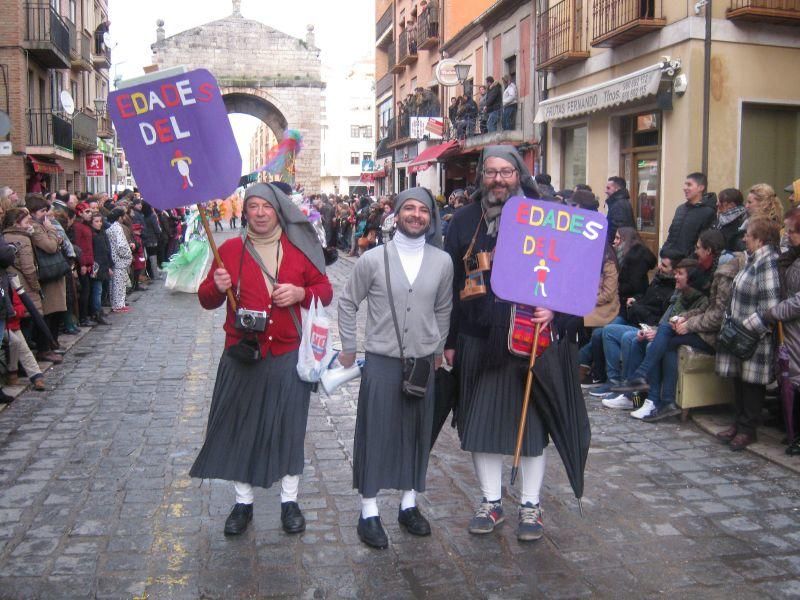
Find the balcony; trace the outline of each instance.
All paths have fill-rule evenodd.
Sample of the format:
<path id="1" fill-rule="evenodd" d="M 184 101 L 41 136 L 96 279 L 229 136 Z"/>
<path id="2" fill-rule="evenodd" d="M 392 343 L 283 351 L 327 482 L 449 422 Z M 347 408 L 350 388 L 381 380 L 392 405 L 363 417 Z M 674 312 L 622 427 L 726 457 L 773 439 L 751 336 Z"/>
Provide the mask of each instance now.
<path id="1" fill-rule="evenodd" d="M 49 109 L 27 109 L 26 114 L 28 125 L 28 142 L 25 153 L 34 155 L 65 158 L 73 159 L 73 123 L 64 116 Z"/>
<path id="2" fill-rule="evenodd" d="M 75 113 L 72 124 L 72 141 L 74 150 L 93 150 L 97 148 L 98 121 L 95 117 L 84 112 L 80 111 Z"/>
<path id="3" fill-rule="evenodd" d="M 417 50 L 417 44 L 415 32 L 412 31 L 410 35 L 408 30 L 404 30 L 399 34 L 398 49 L 398 59 L 396 67 L 404 67 L 417 61 L 418 57 Z"/>
<path id="4" fill-rule="evenodd" d="M 91 49 L 92 45 L 92 37 L 84 32 L 78 33 L 74 24 L 68 20 L 65 20 L 69 32 L 70 44 L 70 54 L 71 68 L 80 71 L 92 71 Z"/>
<path id="5" fill-rule="evenodd" d="M 390 73 L 388 73 L 376 82 L 376 98 L 380 98 L 382 96 L 386 93 L 392 90 L 393 82 L 393 75 Z"/>
<path id="6" fill-rule="evenodd" d="M 583 0 L 563 0 L 537 16 L 538 35 L 537 40 L 537 71 L 555 71 L 584 60 L 589 57 L 584 34 Z"/>
<path id="7" fill-rule="evenodd" d="M 663 28 L 666 24 L 661 7 L 662 0 L 594 0 L 593 4 L 592 27 L 592 38 L 591 45 L 595 47 L 615 47 Z"/>
<path id="8" fill-rule="evenodd" d="M 726 12 L 726 17 L 734 21 L 767 23 L 800 26 L 800 0 L 731 0 L 730 5 Z"/>
<path id="9" fill-rule="evenodd" d="M 105 44 L 102 33 L 97 32 L 94 36 L 94 43 L 92 60 L 94 67 L 99 69 L 111 67 L 111 50 Z"/>
<path id="10" fill-rule="evenodd" d="M 397 58 L 396 47 L 394 43 L 393 43 L 388 46 L 387 50 L 388 56 L 388 71 L 393 74 L 399 74 L 403 72 L 406 67 L 397 63 Z"/>
<path id="11" fill-rule="evenodd" d="M 114 137 L 114 132 L 110 118 L 105 114 L 98 117 L 97 122 L 97 137 L 103 139 L 110 139 Z"/>
<path id="12" fill-rule="evenodd" d="M 390 5 L 376 23 L 376 42 L 379 43 L 388 30 L 390 32 L 393 22 L 394 5 Z"/>
<path id="13" fill-rule="evenodd" d="M 70 68 L 70 39 L 68 27 L 56 11 L 46 2 L 26 2 L 24 6 L 25 10 L 25 22 L 24 47 L 33 58 L 43 66 L 47 68 L 63 69 Z"/>
<path id="14" fill-rule="evenodd" d="M 427 50 L 436 48 L 439 42 L 439 27 L 438 16 L 431 13 L 430 9 L 426 9 L 421 12 L 418 22 L 417 37 L 417 45 L 418 49 L 423 49 Z"/>

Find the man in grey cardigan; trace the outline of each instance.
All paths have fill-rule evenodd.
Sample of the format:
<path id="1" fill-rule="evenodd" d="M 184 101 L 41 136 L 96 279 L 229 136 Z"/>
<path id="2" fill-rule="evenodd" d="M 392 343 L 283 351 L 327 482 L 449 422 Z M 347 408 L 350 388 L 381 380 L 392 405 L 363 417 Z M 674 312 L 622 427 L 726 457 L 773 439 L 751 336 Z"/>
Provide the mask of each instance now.
<path id="1" fill-rule="evenodd" d="M 441 250 L 442 237 L 437 207 L 429 190 L 417 186 L 398 195 L 395 207 L 397 231 L 392 241 L 368 251 L 359 259 L 339 300 L 339 329 L 342 345 L 339 361 L 345 368 L 353 365 L 357 345 L 356 316 L 360 303 L 366 298 L 368 302 L 365 341 L 366 358 L 360 387 L 354 443 L 353 485 L 362 495 L 362 508 L 357 530 L 360 539 L 370 547 L 387 548 L 388 540 L 379 516 L 377 494 L 380 489 L 397 489 L 403 491 L 398 517 L 399 522 L 411 535 L 430 535 L 430 525 L 416 506 L 416 493 L 424 491 L 433 422 L 433 371 L 441 365 L 444 346 L 448 333 L 452 303 L 453 266 L 449 256 Z M 428 383 L 423 397 L 408 396 L 403 389 L 403 358 L 428 360 Z M 392 301 L 387 287 L 387 263 Z"/>

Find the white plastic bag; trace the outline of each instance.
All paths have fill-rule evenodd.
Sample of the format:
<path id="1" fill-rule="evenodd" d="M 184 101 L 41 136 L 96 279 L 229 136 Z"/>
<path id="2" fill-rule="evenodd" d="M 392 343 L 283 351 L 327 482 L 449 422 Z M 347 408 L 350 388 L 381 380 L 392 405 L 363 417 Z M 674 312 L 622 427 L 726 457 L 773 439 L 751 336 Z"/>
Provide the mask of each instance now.
<path id="1" fill-rule="evenodd" d="M 322 374 L 327 368 L 335 354 L 332 345 L 329 319 L 324 308 L 317 298 L 312 298 L 309 310 L 302 309 L 302 337 L 299 349 L 297 371 L 301 380 L 312 383 L 318 382 Z"/>

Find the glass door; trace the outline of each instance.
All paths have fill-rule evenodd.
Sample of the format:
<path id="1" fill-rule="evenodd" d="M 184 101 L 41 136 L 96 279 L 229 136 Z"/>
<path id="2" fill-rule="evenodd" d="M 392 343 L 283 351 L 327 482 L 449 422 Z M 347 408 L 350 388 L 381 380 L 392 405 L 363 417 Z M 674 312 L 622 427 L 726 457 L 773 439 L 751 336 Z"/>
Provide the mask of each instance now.
<path id="1" fill-rule="evenodd" d="M 629 187 L 636 228 L 645 244 L 657 255 L 658 251 L 658 215 L 660 203 L 659 191 L 660 177 L 660 161 L 658 152 L 635 152 L 631 155 L 632 169 Z"/>

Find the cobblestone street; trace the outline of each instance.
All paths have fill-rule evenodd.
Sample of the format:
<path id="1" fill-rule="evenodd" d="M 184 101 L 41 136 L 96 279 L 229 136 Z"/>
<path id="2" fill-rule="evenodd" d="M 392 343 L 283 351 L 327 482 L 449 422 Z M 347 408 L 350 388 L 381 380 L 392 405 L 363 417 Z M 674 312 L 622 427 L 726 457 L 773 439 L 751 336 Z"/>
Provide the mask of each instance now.
<path id="1" fill-rule="evenodd" d="M 546 538 L 527 546 L 516 542 L 516 489 L 507 489 L 507 521 L 494 536 L 470 536 L 465 529 L 480 497 L 470 455 L 461 451 L 453 429 L 445 428 L 432 454 L 426 493 L 420 496 L 420 508 L 430 519 L 434 535 L 417 539 L 401 531 L 396 521 L 399 493 L 383 492 L 378 499 L 391 542 L 388 551 L 370 550 L 358 541 L 356 527 L 360 502 L 351 485 L 351 458 L 358 382 L 351 382 L 330 399 L 313 393 L 299 501 L 309 523 L 306 533 L 289 537 L 281 530 L 278 488 L 256 491 L 255 519 L 243 537 L 224 538 L 222 525 L 235 499 L 229 482 L 191 480 L 187 473 L 202 443 L 218 358 L 223 346 L 223 310 L 204 312 L 193 295 L 168 293 L 159 283 L 138 298 L 130 315 L 113 315 L 113 326 L 91 330 L 47 376 L 50 393 L 26 392 L 0 414 L 0 598 L 248 598 L 280 596 L 310 598 L 633 598 L 654 597 L 763 599 L 800 596 L 800 477 L 749 452 L 734 454 L 691 423 L 645 424 L 589 401 L 593 435 L 581 517 L 558 455 L 550 447 L 543 497 Z M 341 258 L 328 273 L 339 290 L 353 263 Z"/>

